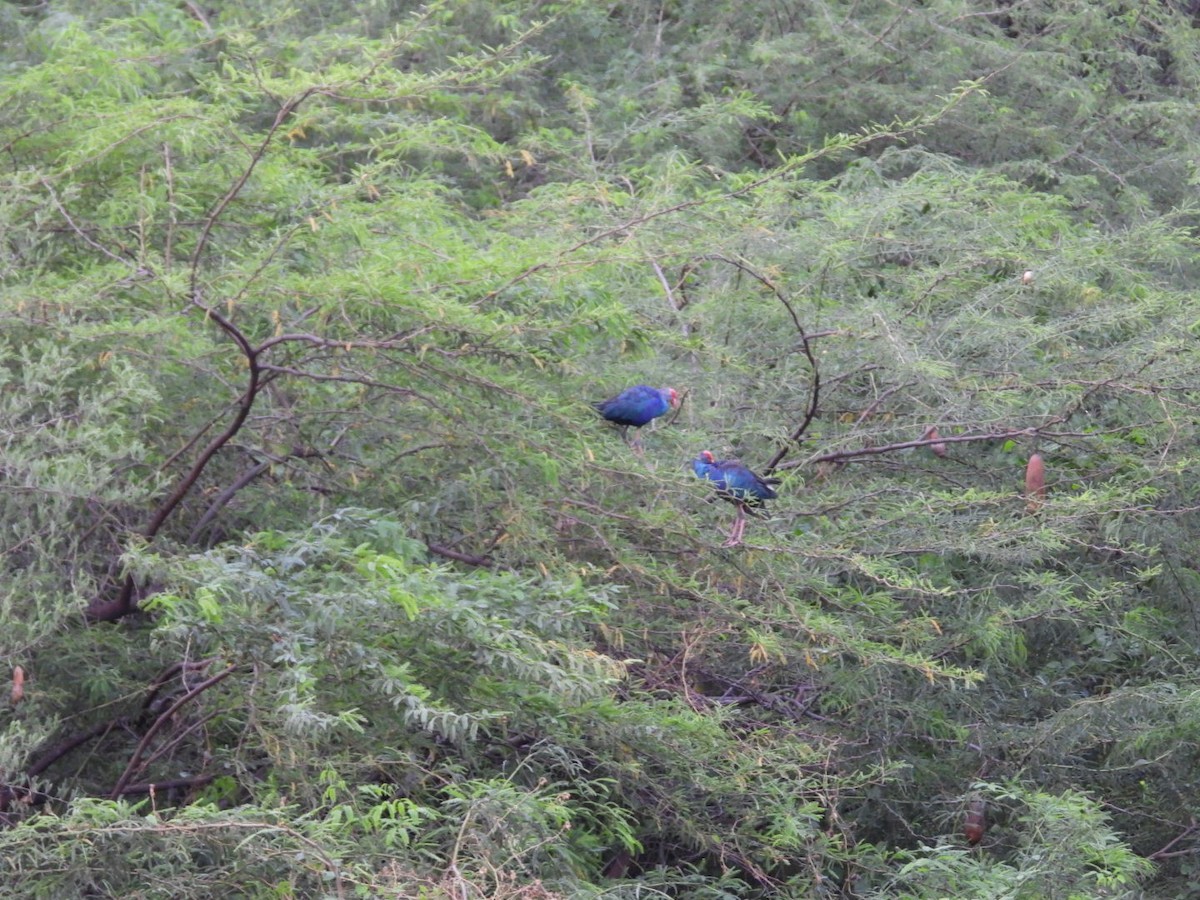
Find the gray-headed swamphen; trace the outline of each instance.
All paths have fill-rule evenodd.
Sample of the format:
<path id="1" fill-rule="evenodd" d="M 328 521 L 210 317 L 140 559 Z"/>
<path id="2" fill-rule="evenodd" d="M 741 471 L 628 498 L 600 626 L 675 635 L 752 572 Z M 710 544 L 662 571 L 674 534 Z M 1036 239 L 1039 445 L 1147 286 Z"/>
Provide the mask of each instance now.
<path id="1" fill-rule="evenodd" d="M 628 429 L 641 427 L 679 405 L 679 394 L 674 388 L 655 388 L 645 385 L 636 385 L 622 391 L 612 398 L 592 404 L 604 419 L 617 425 L 624 440 L 629 444 Z M 631 445 L 636 450 L 640 449 L 640 443 L 635 440 Z"/>
<path id="2" fill-rule="evenodd" d="M 746 524 L 746 513 L 751 510 L 761 508 L 766 500 L 774 499 L 777 495 L 771 486 L 781 483 L 779 478 L 762 478 L 735 459 L 718 460 L 706 449 L 692 462 L 693 470 L 697 476 L 713 483 L 720 497 L 735 504 L 737 512 L 734 524 L 723 546 L 733 547 L 741 543 Z"/>

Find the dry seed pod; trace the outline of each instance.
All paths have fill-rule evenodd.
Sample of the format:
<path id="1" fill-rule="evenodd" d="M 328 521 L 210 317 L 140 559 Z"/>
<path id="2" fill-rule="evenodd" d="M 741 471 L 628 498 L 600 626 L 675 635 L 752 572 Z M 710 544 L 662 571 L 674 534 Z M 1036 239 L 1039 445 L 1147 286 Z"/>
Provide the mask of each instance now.
<path id="1" fill-rule="evenodd" d="M 945 458 L 948 453 L 946 444 L 943 442 L 929 444 L 929 448 L 934 455 L 940 458 Z M 923 435 L 923 439 L 930 440 L 936 440 L 941 438 L 936 426 L 930 426 Z"/>
<path id="2" fill-rule="evenodd" d="M 13 668 L 12 677 L 11 701 L 14 706 L 20 703 L 24 696 L 25 673 L 22 667 L 18 665 Z"/>
<path id="3" fill-rule="evenodd" d="M 969 803 L 964 822 L 963 833 L 969 845 L 974 846 L 980 842 L 984 835 L 986 828 L 986 805 L 984 799 L 976 798 Z"/>
<path id="4" fill-rule="evenodd" d="M 1025 492 L 1027 500 L 1027 511 L 1032 513 L 1040 509 L 1046 498 L 1045 475 L 1045 467 L 1041 455 L 1035 452 L 1029 459 L 1026 470 L 1025 487 Z"/>

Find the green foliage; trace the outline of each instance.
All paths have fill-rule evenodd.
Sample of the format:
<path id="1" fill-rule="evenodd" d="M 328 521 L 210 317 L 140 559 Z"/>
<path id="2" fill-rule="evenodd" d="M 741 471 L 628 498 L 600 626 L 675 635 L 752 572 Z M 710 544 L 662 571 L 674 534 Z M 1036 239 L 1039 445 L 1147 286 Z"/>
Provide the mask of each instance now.
<path id="1" fill-rule="evenodd" d="M 13 897 L 104 896 L 752 897 L 1178 897 L 1193 889 L 1197 654 L 1195 295 L 1196 24 L 1181 4 L 925 2 L 903 10 L 883 4 L 580 3 L 107 3 L 0 9 L 0 472 L 0 659 L 13 690 L 0 709 L 0 875 Z M 742 547 L 720 546 L 731 512 L 686 465 L 705 448 L 783 480 Z M 677 387 L 682 407 L 644 429 L 638 455 L 599 422 L 587 403 L 636 382 Z M 988 824 L 976 847 L 958 835 L 981 808 Z M 1045 462 L 1045 492 L 1025 480 L 1033 453 Z"/>
<path id="2" fill-rule="evenodd" d="M 1137 881 L 1151 872 L 1152 864 L 1131 852 L 1108 825 L 1106 816 L 1089 797 L 1073 792 L 1053 795 L 1040 791 L 981 784 L 975 788 L 1006 808 L 1011 820 L 1013 851 L 1006 862 L 974 862 L 969 851 L 942 845 L 901 867 L 897 878 L 881 896 L 913 898 L 978 895 L 1016 900 L 1023 898 L 1134 897 Z"/>

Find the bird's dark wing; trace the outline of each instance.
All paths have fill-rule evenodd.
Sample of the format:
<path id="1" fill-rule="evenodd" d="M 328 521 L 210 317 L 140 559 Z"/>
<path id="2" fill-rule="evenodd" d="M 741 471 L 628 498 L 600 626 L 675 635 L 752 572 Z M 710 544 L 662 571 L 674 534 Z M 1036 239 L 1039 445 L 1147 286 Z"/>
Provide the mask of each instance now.
<path id="1" fill-rule="evenodd" d="M 720 468 L 723 480 L 729 493 L 741 501 L 756 505 L 770 499 L 775 499 L 777 495 L 770 485 L 774 483 L 779 483 L 779 479 L 763 479 L 736 460 L 723 460 L 715 465 Z"/>
<path id="2" fill-rule="evenodd" d="M 670 409 L 669 401 L 663 397 L 660 390 L 644 385 L 636 385 L 607 400 L 593 405 L 605 419 L 621 426 L 641 427 Z"/>

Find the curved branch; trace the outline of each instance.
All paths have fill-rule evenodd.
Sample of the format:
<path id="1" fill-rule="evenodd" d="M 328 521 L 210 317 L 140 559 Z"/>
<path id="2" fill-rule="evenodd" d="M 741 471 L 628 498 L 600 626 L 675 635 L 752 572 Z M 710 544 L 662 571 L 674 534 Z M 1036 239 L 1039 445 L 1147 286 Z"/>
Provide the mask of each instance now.
<path id="1" fill-rule="evenodd" d="M 152 539 L 173 511 L 190 491 L 214 455 L 237 434 L 248 417 L 258 395 L 262 371 L 257 362 L 257 350 L 251 347 L 242 333 L 225 320 L 223 325 L 235 338 L 246 354 L 249 371 L 248 383 L 238 403 L 238 408 L 234 418 L 221 433 L 211 440 L 201 452 L 196 462 L 167 499 L 158 509 L 143 533 L 146 538 Z"/>
<path id="2" fill-rule="evenodd" d="M 23 774 L 23 780 L 26 785 L 60 759 L 78 747 L 95 738 L 102 738 L 115 728 L 127 726 L 128 720 L 124 715 L 113 719 L 102 721 L 85 730 L 66 737 L 44 752 Z M 33 802 L 44 802 L 44 796 L 39 792 L 33 792 L 27 787 L 4 782 L 0 787 L 0 816 L 8 812 L 13 800 L 24 794 L 34 798 Z M 11 824 L 0 818 L 0 824 L 4 825 Z"/>
<path id="3" fill-rule="evenodd" d="M 723 262 L 734 267 L 758 281 L 772 292 L 785 308 L 789 314 L 798 332 L 804 337 L 804 330 L 794 309 L 779 287 L 769 278 L 756 270 L 742 260 L 734 259 L 721 254 L 706 254 L 696 258 L 700 260 Z"/>
<path id="4" fill-rule="evenodd" d="M 113 719 L 100 722 L 88 729 L 65 738 L 45 752 L 25 772 L 25 776 L 31 779 L 39 775 L 64 756 L 88 741 L 98 737 L 105 737 L 112 729 L 126 725 L 128 720 L 123 715 Z"/>
<path id="5" fill-rule="evenodd" d="M 197 459 L 172 492 L 159 506 L 141 534 L 148 540 L 152 540 L 169 517 L 192 489 L 215 454 L 237 434 L 249 416 L 259 392 L 262 373 L 257 361 L 257 352 L 240 331 L 216 311 L 208 310 L 210 314 L 226 332 L 232 335 L 246 356 L 249 372 L 248 383 L 238 403 L 238 409 L 233 419 L 220 434 L 213 438 L 200 453 Z M 117 620 L 133 611 L 135 583 L 132 575 L 127 575 L 117 596 L 112 601 L 91 603 L 85 613 L 86 618 L 92 622 Z"/>
<path id="6" fill-rule="evenodd" d="M 257 397 L 261 385 L 262 371 L 258 364 L 258 356 L 266 347 L 255 348 L 244 334 L 224 315 L 201 301 L 199 281 L 201 260 L 216 224 L 245 186 L 256 167 L 272 144 L 279 129 L 300 104 L 324 88 L 314 85 L 282 104 L 266 134 L 255 149 L 248 164 L 207 215 L 189 261 L 189 286 L 191 303 L 204 312 L 206 318 L 215 322 L 237 345 L 247 360 L 249 371 L 248 384 L 239 401 L 236 414 L 228 426 L 201 451 L 196 461 L 169 496 L 159 506 L 142 532 L 144 538 L 153 539 L 166 521 L 192 489 L 216 453 L 237 434 L 248 417 Z M 106 601 L 94 599 L 85 611 L 85 618 L 90 622 L 111 621 L 124 617 L 134 610 L 135 585 L 132 576 L 126 576 L 116 597 Z"/>
<path id="7" fill-rule="evenodd" d="M 763 470 L 764 477 L 769 477 L 780 467 L 780 463 L 800 440 L 815 419 L 818 410 L 821 382 L 819 367 L 811 348 L 810 337 L 804 329 L 794 308 L 780 287 L 772 280 L 743 261 L 720 254 L 706 254 L 696 258 L 703 261 L 723 262 L 752 277 L 773 293 L 788 313 L 800 337 L 800 346 L 810 366 L 812 374 L 809 399 L 803 419 L 783 443 Z"/>

